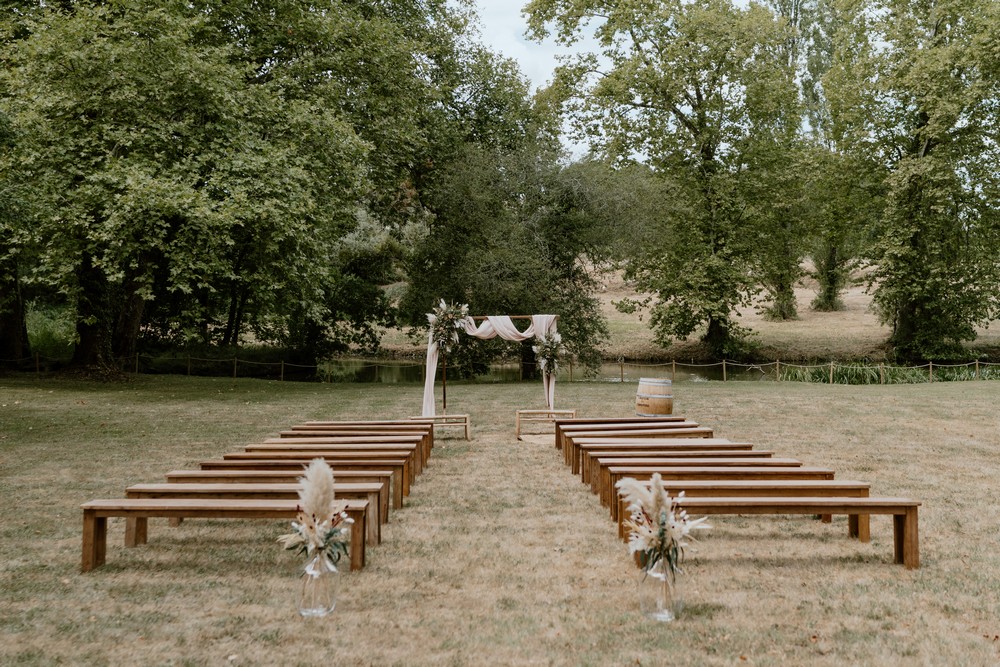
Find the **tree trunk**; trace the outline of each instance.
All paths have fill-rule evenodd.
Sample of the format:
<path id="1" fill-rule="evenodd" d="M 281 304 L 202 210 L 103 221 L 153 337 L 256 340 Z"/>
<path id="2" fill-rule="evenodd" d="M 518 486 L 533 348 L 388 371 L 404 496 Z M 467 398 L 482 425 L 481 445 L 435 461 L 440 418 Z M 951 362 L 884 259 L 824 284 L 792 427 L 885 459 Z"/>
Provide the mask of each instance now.
<path id="1" fill-rule="evenodd" d="M 17 367 L 19 361 L 29 358 L 31 354 L 26 324 L 24 301 L 22 297 L 16 267 L 12 267 L 9 271 L 0 270 L 0 296 L 0 314 L 0 366 Z"/>
<path id="2" fill-rule="evenodd" d="M 846 272 L 840 265 L 839 249 L 836 244 L 826 244 L 825 251 L 822 255 L 815 258 L 815 274 L 819 287 L 819 291 L 811 306 L 814 310 L 826 312 L 838 311 L 843 309 L 843 303 L 840 296 L 846 284 Z"/>
<path id="3" fill-rule="evenodd" d="M 116 357 L 130 359 L 137 353 L 137 339 L 141 328 L 145 305 L 145 301 L 134 290 L 130 290 L 131 293 L 124 298 L 124 305 L 117 318 L 113 340 L 113 353 Z"/>
<path id="4" fill-rule="evenodd" d="M 728 320 L 714 317 L 710 317 L 708 323 L 708 329 L 702 340 L 708 345 L 712 354 L 717 357 L 721 358 L 725 357 L 727 348 L 730 340 Z"/>
<path id="5" fill-rule="evenodd" d="M 78 270 L 79 294 L 77 305 L 76 328 L 78 341 L 75 347 L 71 363 L 75 366 L 107 366 L 112 363 L 111 334 L 113 320 L 111 315 L 110 292 L 106 277 L 102 271 L 94 267 L 92 258 L 85 254 Z"/>

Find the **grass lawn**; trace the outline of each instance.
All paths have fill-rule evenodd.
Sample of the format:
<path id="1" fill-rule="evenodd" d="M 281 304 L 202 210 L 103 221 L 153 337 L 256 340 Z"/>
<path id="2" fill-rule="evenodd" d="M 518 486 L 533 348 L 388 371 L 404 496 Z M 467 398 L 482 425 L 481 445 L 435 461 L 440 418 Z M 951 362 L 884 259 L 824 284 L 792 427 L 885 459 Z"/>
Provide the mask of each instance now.
<path id="1" fill-rule="evenodd" d="M 413 385 L 335 385 L 182 377 L 146 377 L 120 384 L 0 376 L 0 665 L 730 665 L 735 664 L 904 665 L 1000 664 L 1000 541 L 995 500 L 1000 467 L 1000 382 L 977 382 L 867 387 L 766 382 L 675 384 L 675 410 L 729 437 L 836 470 L 838 478 L 869 481 L 874 495 L 906 495 L 920 500 L 921 569 L 912 572 L 892 563 L 892 519 L 873 516 L 871 544 L 849 540 L 844 516 L 827 525 L 805 517 L 717 517 L 689 557 L 682 587 L 687 606 L 681 621 L 663 627 L 637 615 L 634 567 L 606 512 L 550 446 L 515 441 L 514 409 L 540 406 L 541 384 L 449 384 L 449 409 L 472 414 L 474 440 L 442 436 L 404 508 L 393 513 L 363 572 L 343 574 L 341 602 L 331 618 L 303 620 L 295 612 L 296 575 L 304 560 L 275 543 L 286 522 L 186 521 L 179 529 L 153 519 L 147 547 L 122 548 L 123 520 L 110 521 L 107 565 L 80 575 L 81 502 L 97 497 L 120 497 L 129 483 L 162 481 L 163 473 L 232 451 L 306 419 L 405 417 L 419 411 L 421 388 Z M 634 410 L 635 385 L 561 383 L 556 403 L 592 416 L 626 416 Z"/>

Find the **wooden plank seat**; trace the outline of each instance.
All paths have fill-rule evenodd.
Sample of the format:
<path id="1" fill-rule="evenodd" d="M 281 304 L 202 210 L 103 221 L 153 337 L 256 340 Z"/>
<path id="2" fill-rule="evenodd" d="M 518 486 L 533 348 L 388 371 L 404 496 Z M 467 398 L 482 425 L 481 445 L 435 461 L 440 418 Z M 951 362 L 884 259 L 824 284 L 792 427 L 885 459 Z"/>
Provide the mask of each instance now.
<path id="1" fill-rule="evenodd" d="M 322 458 L 332 465 L 333 462 L 363 460 L 403 460 L 405 464 L 403 473 L 407 475 L 410 483 L 414 482 L 416 478 L 417 461 L 419 454 L 413 449 L 385 449 L 353 448 L 349 447 L 343 448 L 332 445 L 328 448 L 280 450 L 268 450 L 233 452 L 223 454 L 222 460 L 237 460 L 250 461 L 262 459 L 298 461 L 308 463 L 311 459 Z"/>
<path id="2" fill-rule="evenodd" d="M 582 452 L 584 459 L 580 472 L 583 483 L 591 485 L 593 491 L 597 494 L 601 459 L 615 460 L 622 463 L 632 460 L 640 460 L 653 458 L 694 459 L 774 459 L 774 452 L 770 450 L 713 450 L 707 451 L 689 450 L 674 450 L 645 449 L 641 450 L 602 450 L 598 452 Z"/>
<path id="3" fill-rule="evenodd" d="M 568 436 L 564 442 L 564 454 L 573 474 L 582 474 L 583 451 L 643 449 L 662 449 L 667 451 L 680 450 L 686 451 L 735 450 L 752 450 L 753 444 L 746 442 L 733 442 L 727 439 L 697 437 L 693 438 L 633 437 L 618 438 L 610 437 L 595 438 Z"/>
<path id="4" fill-rule="evenodd" d="M 168 483 L 209 483 L 264 484 L 268 483 L 295 484 L 302 475 L 288 471 L 246 470 L 174 470 L 167 473 L 165 477 Z M 389 490 L 390 504 L 393 509 L 403 508 L 402 486 L 398 477 L 393 475 L 392 470 L 346 470 L 333 467 L 335 480 L 343 482 L 374 483 L 381 483 Z"/>
<path id="5" fill-rule="evenodd" d="M 791 469 L 803 467 L 803 463 L 798 459 L 783 457 L 775 457 L 758 459 L 738 456 L 729 458 L 676 458 L 663 456 L 659 457 L 631 459 L 627 458 L 610 458 L 598 457 L 597 461 L 598 475 L 596 484 L 592 484 L 592 490 L 599 495 L 602 491 L 602 484 L 611 484 L 605 491 L 610 495 L 602 499 L 603 504 L 614 504 L 614 481 L 609 472 L 613 467 L 626 466 L 638 472 L 638 479 L 644 479 L 643 472 L 649 469 L 650 475 L 661 467 L 678 468 L 682 467 L 701 468 L 710 467 L 722 469 L 727 468 L 760 468 Z"/>
<path id="6" fill-rule="evenodd" d="M 410 496 L 409 461 L 403 458 L 375 458 L 367 457 L 357 458 L 345 455 L 336 457 L 325 456 L 321 457 L 334 469 L 336 475 L 336 470 L 387 470 L 392 473 L 395 487 L 395 480 L 399 480 L 402 497 Z M 199 462 L 199 467 L 205 471 L 265 471 L 293 473 L 300 477 L 307 462 L 293 459 L 269 459 L 237 460 L 218 459 Z"/>
<path id="7" fill-rule="evenodd" d="M 268 499 L 164 499 L 124 498 L 120 499 L 96 499 L 83 504 L 83 527 L 81 572 L 87 572 L 106 563 L 107 548 L 107 519 L 114 517 L 133 518 L 132 532 L 126 531 L 125 546 L 132 547 L 147 543 L 148 536 L 148 518 L 264 519 L 294 520 L 297 515 L 297 500 Z M 364 500 L 348 500 L 347 514 L 353 519 L 349 548 L 350 570 L 361 570 L 365 565 L 366 519 L 368 502 Z"/>
<path id="8" fill-rule="evenodd" d="M 126 498 L 215 498 L 226 499 L 235 498 L 258 499 L 296 499 L 301 485 L 297 483 L 290 484 L 182 483 L 143 483 L 131 485 L 126 489 Z M 359 499 L 368 501 L 368 514 L 366 518 L 368 544 L 373 547 L 381 543 L 381 526 L 388 521 L 388 494 L 385 486 L 380 483 L 351 483 L 335 482 L 334 489 L 336 497 L 343 499 Z M 127 518 L 127 522 L 134 521 L 134 518 Z"/>
<path id="9" fill-rule="evenodd" d="M 607 433 L 613 436 L 619 435 L 623 437 L 638 437 L 629 434 L 635 431 L 661 431 L 665 429 L 688 429 L 701 427 L 700 423 L 689 420 L 651 420 L 647 418 L 646 422 L 639 423 L 572 425 L 563 426 L 558 432 L 558 449 L 564 449 L 567 438 L 576 437 L 607 437 Z M 710 435 L 698 434 L 693 437 L 713 437 Z"/>
<path id="10" fill-rule="evenodd" d="M 619 439 L 692 439 L 701 438 L 710 439 L 714 437 L 712 428 L 702 426 L 688 427 L 661 427 L 646 429 L 635 429 L 624 431 L 584 431 L 568 435 L 564 435 L 562 447 L 566 465 L 572 466 L 574 456 L 579 457 L 578 452 L 569 441 L 572 438 L 612 437 Z"/>
<path id="11" fill-rule="evenodd" d="M 565 436 L 582 431 L 621 431 L 636 428 L 649 428 L 651 424 L 674 424 L 691 421 L 680 415 L 664 415 L 657 417 L 586 418 L 574 419 L 557 419 L 555 426 L 555 441 L 556 449 L 562 449 L 562 443 Z"/>
<path id="12" fill-rule="evenodd" d="M 630 424 L 657 422 L 672 422 L 687 421 L 682 415 L 664 415 L 654 418 L 633 416 L 612 418 L 606 417 L 582 417 L 563 419 L 556 419 L 555 424 L 555 447 L 560 450 L 562 446 L 562 433 L 565 428 L 570 427 L 592 425 L 619 425 L 626 426 Z"/>
<path id="13" fill-rule="evenodd" d="M 316 458 L 323 458 L 330 466 L 349 463 L 401 461 L 404 478 L 404 495 L 408 495 L 409 484 L 415 481 L 415 475 L 413 461 L 414 452 L 410 450 L 354 450 L 350 449 L 339 451 L 325 450 L 280 452 L 275 451 L 249 452 L 232 452 L 223 454 L 221 461 L 237 462 L 242 461 L 251 464 L 255 461 L 264 460 L 276 462 L 285 461 L 294 466 L 301 466 Z M 220 460 L 203 461 L 200 466 L 206 470 L 206 463 L 210 465 Z M 393 468 L 394 464 L 386 463 L 378 467 Z M 269 465 L 254 465 L 253 467 L 267 469 Z M 288 469 L 288 465 L 281 468 Z"/>
<path id="14" fill-rule="evenodd" d="M 623 477 L 632 477 L 639 480 L 649 480 L 653 473 L 659 473 L 664 481 L 691 480 L 783 480 L 834 479 L 834 470 L 825 467 L 801 466 L 776 467 L 754 466 L 712 466 L 696 467 L 663 465 L 654 467 L 617 466 L 606 468 L 609 474 L 601 476 L 607 483 L 602 482 L 599 496 L 602 504 L 614 510 L 617 496 L 615 484 Z"/>
<path id="15" fill-rule="evenodd" d="M 342 442 L 293 442 L 277 441 L 275 442 L 253 443 L 245 446 L 245 453 L 298 452 L 379 452 L 392 451 L 403 452 L 410 459 L 414 476 L 422 473 L 424 465 L 424 458 L 422 450 L 423 445 L 418 442 L 366 443 Z"/>
<path id="16" fill-rule="evenodd" d="M 287 437 L 267 438 L 260 442 L 247 446 L 248 451 L 251 447 L 259 449 L 271 446 L 277 446 L 289 448 L 296 446 L 313 446 L 326 444 L 335 445 L 350 445 L 379 446 L 389 444 L 396 444 L 408 447 L 414 444 L 419 455 L 418 471 L 427 465 L 431 451 L 431 441 L 422 433 L 406 433 L 390 434 L 360 435 L 310 435 L 299 437 Z"/>
<path id="17" fill-rule="evenodd" d="M 664 481 L 664 487 L 673 497 L 683 491 L 686 497 L 867 497 L 871 494 L 868 482 L 845 480 L 684 480 Z M 619 495 L 617 501 L 610 510 L 611 518 L 617 523 L 619 536 L 625 539 L 624 519 L 627 515 L 627 503 Z M 868 534 L 868 515 L 849 515 L 849 534 L 867 541 L 864 536 Z"/>
<path id="18" fill-rule="evenodd" d="M 691 514 L 706 515 L 724 514 L 823 515 L 827 514 L 856 516 L 860 515 L 885 514 L 893 516 L 894 541 L 894 563 L 902 564 L 908 569 L 919 568 L 918 502 L 907 498 L 889 497 L 685 497 L 679 500 L 680 506 Z M 868 542 L 870 535 L 866 530 L 865 534 L 851 535 Z"/>

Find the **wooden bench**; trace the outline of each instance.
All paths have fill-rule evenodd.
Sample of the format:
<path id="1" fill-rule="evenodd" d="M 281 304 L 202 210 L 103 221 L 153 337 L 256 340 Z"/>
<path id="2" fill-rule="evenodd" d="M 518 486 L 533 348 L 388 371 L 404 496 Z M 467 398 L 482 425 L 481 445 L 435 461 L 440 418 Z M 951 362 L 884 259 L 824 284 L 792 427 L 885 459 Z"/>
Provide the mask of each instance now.
<path id="1" fill-rule="evenodd" d="M 520 439 L 521 432 L 523 424 L 528 423 L 550 423 L 554 424 L 557 419 L 576 418 L 576 409 L 520 409 L 515 411 L 515 438 Z"/>
<path id="2" fill-rule="evenodd" d="M 645 467 L 620 466 L 607 468 L 608 474 L 601 476 L 608 481 L 601 484 L 600 497 L 602 504 L 613 509 L 617 507 L 615 485 L 622 477 L 632 477 L 641 481 L 650 479 L 653 473 L 659 473 L 664 481 L 713 480 L 783 480 L 834 479 L 835 472 L 829 468 L 806 466 L 775 467 L 753 466 L 711 466 L 697 467 L 675 466 Z"/>
<path id="3" fill-rule="evenodd" d="M 662 415 L 656 418 L 644 417 L 578 417 L 574 419 L 557 419 L 555 425 L 555 443 L 556 449 L 562 449 L 563 430 L 600 430 L 606 428 L 611 429 L 616 427 L 627 428 L 632 424 L 648 424 L 652 422 L 678 422 L 687 421 L 682 415 Z M 581 428 L 591 425 L 595 428 Z M 644 425 L 637 428 L 645 428 Z"/>
<path id="4" fill-rule="evenodd" d="M 617 461 L 621 464 L 627 464 L 628 461 L 654 458 L 689 459 L 774 459 L 774 452 L 770 450 L 710 450 L 706 451 L 690 450 L 668 450 L 652 449 L 648 450 L 602 450 L 594 452 L 582 451 L 583 461 L 580 472 L 583 483 L 591 485 L 593 492 L 597 493 L 599 482 L 601 460 L 607 459 Z"/>
<path id="5" fill-rule="evenodd" d="M 415 445 L 420 456 L 418 463 L 418 475 L 421 468 L 427 465 L 431 452 L 431 442 L 426 433 L 405 433 L 389 434 L 375 435 L 306 435 L 294 437 L 288 437 L 268 438 L 260 442 L 247 446 L 248 450 L 252 448 L 260 449 L 270 446 L 279 446 L 285 448 L 293 448 L 297 446 L 308 446 L 312 447 L 325 444 L 336 445 L 355 445 L 360 446 L 394 444 L 410 446 Z"/>
<path id="6" fill-rule="evenodd" d="M 659 427 L 651 429 L 637 429 L 625 431 L 591 432 L 581 432 L 571 435 L 565 433 L 562 446 L 566 465 L 573 467 L 573 459 L 580 455 L 571 442 L 578 438 L 592 438 L 597 436 L 612 437 L 620 440 L 633 439 L 649 440 L 654 439 L 695 439 L 700 438 L 713 439 L 713 431 L 710 427 L 695 426 L 697 427 L 678 426 L 676 427 Z"/>
<path id="7" fill-rule="evenodd" d="M 338 467 L 358 469 L 366 465 L 370 467 L 377 466 L 384 469 L 394 469 L 398 467 L 404 483 L 404 496 L 409 494 L 409 486 L 415 479 L 412 457 L 412 452 L 397 450 L 373 451 L 369 450 L 361 451 L 348 450 L 344 451 L 322 450 L 308 453 L 282 452 L 235 452 L 224 454 L 222 459 L 204 461 L 199 464 L 202 469 L 224 469 L 228 468 L 257 469 L 291 469 L 302 468 L 315 458 L 322 458 L 332 467 Z M 258 463 L 264 460 L 271 463 Z"/>
<path id="8" fill-rule="evenodd" d="M 107 550 L 107 519 L 114 517 L 133 518 L 132 532 L 126 531 L 125 546 L 132 547 L 147 543 L 148 536 L 148 518 L 265 519 L 294 520 L 297 515 L 297 500 L 199 499 L 96 499 L 83 504 L 83 527 L 81 572 L 87 572 L 105 563 Z M 349 500 L 347 510 L 354 523 L 350 528 L 351 532 L 349 551 L 351 571 L 364 568 L 365 556 L 366 517 L 369 502 L 361 500 Z"/>
<path id="9" fill-rule="evenodd" d="M 693 514 L 745 514 L 804 515 L 827 514 L 856 516 L 861 515 L 884 514 L 893 515 L 894 541 L 894 563 L 902 564 L 908 569 L 919 568 L 918 508 L 920 503 L 911 499 L 890 497 L 692 497 L 685 497 L 679 500 L 679 506 Z M 866 542 L 871 536 L 867 533 L 855 535 Z"/>
<path id="10" fill-rule="evenodd" d="M 641 417 L 607 418 L 590 418 L 558 419 L 555 423 L 555 447 L 561 450 L 564 431 L 597 430 L 618 430 L 627 429 L 637 424 L 636 428 L 646 428 L 651 423 L 667 423 L 688 421 L 685 417 L 678 415 L 663 415 L 657 418 Z"/>
<path id="11" fill-rule="evenodd" d="M 593 437 L 618 437 L 622 438 L 649 437 L 660 437 L 664 431 L 673 431 L 689 429 L 705 429 L 684 435 L 667 437 L 713 437 L 712 430 L 690 420 L 657 421 L 647 420 L 647 423 L 632 424 L 564 426 L 558 434 L 559 442 L 558 449 L 564 449 L 569 438 Z"/>
<path id="12" fill-rule="evenodd" d="M 674 497 L 683 491 L 686 497 L 867 497 L 870 493 L 870 485 L 865 482 L 849 480 L 689 480 L 664 482 L 664 488 Z M 869 533 L 867 515 L 849 515 L 849 535 L 860 537 L 865 542 Z M 616 504 L 610 510 L 611 518 L 617 523 L 619 536 L 625 539 L 624 519 L 627 515 L 627 502 L 619 496 Z"/>
<path id="13" fill-rule="evenodd" d="M 264 484 L 268 483 L 289 484 L 297 484 L 301 474 L 285 471 L 249 470 L 174 470 L 167 473 L 165 477 L 168 483 L 209 483 Z M 371 483 L 381 483 L 389 490 L 390 502 L 393 509 L 403 508 L 402 486 L 390 470 L 346 470 L 333 468 L 335 480 L 346 482 Z"/>
<path id="14" fill-rule="evenodd" d="M 471 440 L 471 426 L 470 419 L 468 414 L 454 414 L 452 415 L 419 416 L 409 417 L 410 420 L 415 422 L 432 424 L 434 429 L 443 428 L 464 428 L 465 440 Z"/>
<path id="15" fill-rule="evenodd" d="M 288 432 L 298 434 L 288 437 L 308 437 L 313 434 L 318 434 L 331 431 L 339 431 L 348 430 L 352 432 L 359 432 L 363 430 L 375 430 L 379 432 L 385 432 L 382 430 L 393 430 L 407 432 L 417 432 L 425 435 L 429 443 L 430 449 L 433 449 L 434 441 L 434 431 L 433 424 L 417 422 L 407 419 L 400 420 L 344 421 L 311 421 L 291 426 L 289 431 L 284 431 L 280 434 L 284 438 L 284 433 Z"/>
<path id="16" fill-rule="evenodd" d="M 144 483 L 129 486 L 126 490 L 126 498 L 178 498 L 207 499 L 211 498 L 224 499 L 240 498 L 247 499 L 297 499 L 301 485 L 297 483 L 287 484 L 185 483 Z M 376 546 L 381 543 L 381 526 L 388 521 L 388 494 L 384 485 L 380 483 L 350 483 L 336 482 L 334 486 L 335 496 L 340 499 L 359 499 L 368 501 L 368 514 L 366 518 L 367 532 L 367 541 L 370 546 Z M 135 519 L 127 518 L 127 524 Z"/>
<path id="17" fill-rule="evenodd" d="M 331 442 L 318 441 L 301 443 L 282 441 L 278 442 L 253 443 L 245 446 L 245 452 L 256 454 L 273 453 L 280 452 L 285 453 L 334 452 L 369 453 L 393 451 L 404 453 L 411 461 L 412 470 L 414 476 L 421 474 L 424 466 L 424 459 L 422 451 L 423 444 L 410 442 L 373 443 Z"/>
<path id="18" fill-rule="evenodd" d="M 564 455 L 573 474 L 580 474 L 585 450 L 594 451 L 600 450 L 659 449 L 666 451 L 684 451 L 739 450 L 752 450 L 752 443 L 735 443 L 723 438 L 665 438 L 661 437 L 651 438 L 581 438 L 570 436 L 565 439 Z"/>
<path id="19" fill-rule="evenodd" d="M 394 486 L 398 483 L 401 488 L 400 493 L 403 498 L 410 495 L 409 461 L 402 458 L 356 458 L 351 456 L 333 457 L 323 457 L 334 471 L 341 470 L 385 470 L 392 473 Z M 248 460 L 223 460 L 208 460 L 200 462 L 199 467 L 204 471 L 268 471 L 278 473 L 294 473 L 296 477 L 301 476 L 307 463 L 301 460 L 260 459 Z"/>

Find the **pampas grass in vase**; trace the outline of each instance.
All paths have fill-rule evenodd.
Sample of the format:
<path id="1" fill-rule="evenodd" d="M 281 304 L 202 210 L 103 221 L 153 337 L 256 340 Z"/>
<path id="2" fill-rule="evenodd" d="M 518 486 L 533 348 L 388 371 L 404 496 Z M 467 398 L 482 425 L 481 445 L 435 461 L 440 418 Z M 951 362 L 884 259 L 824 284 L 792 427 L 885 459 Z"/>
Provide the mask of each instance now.
<path id="1" fill-rule="evenodd" d="M 647 616 L 660 621 L 673 621 L 680 608 L 677 586 L 677 574 L 682 573 L 681 564 L 693 530 L 709 528 L 705 518 L 690 519 L 686 511 L 679 506 L 676 500 L 683 497 L 683 492 L 673 499 L 664 486 L 660 475 L 654 472 L 648 484 L 632 478 L 622 478 L 616 485 L 620 495 L 628 505 L 630 516 L 624 523 L 629 535 L 629 550 L 636 558 L 643 572 L 639 580 L 640 592 L 640 608 Z"/>
<path id="2" fill-rule="evenodd" d="M 302 587 L 299 605 L 299 614 L 308 617 L 325 616 L 333 611 L 336 605 L 339 574 L 336 566 L 342 556 L 346 555 L 352 520 L 346 514 L 346 503 L 335 500 L 334 477 L 331 469 L 323 459 L 315 459 L 309 465 L 300 479 L 299 500 L 297 520 L 292 522 L 292 532 L 279 537 L 278 541 L 287 549 L 293 549 L 305 554 L 309 558 L 302 577 Z"/>

